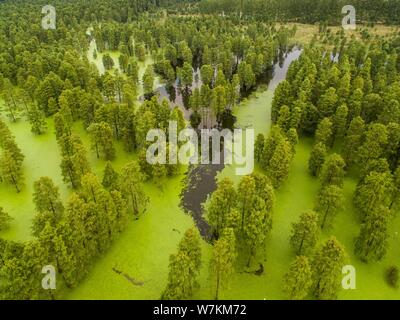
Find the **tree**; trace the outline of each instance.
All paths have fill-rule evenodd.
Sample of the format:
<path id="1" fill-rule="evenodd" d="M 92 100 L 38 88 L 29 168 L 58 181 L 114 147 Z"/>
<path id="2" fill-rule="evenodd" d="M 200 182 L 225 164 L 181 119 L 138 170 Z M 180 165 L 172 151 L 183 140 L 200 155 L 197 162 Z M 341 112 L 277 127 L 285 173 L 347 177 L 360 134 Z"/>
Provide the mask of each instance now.
<path id="1" fill-rule="evenodd" d="M 254 150 L 255 154 L 255 158 L 257 162 L 260 162 L 262 155 L 264 151 L 265 138 L 263 134 L 258 134 L 255 143 Z"/>
<path id="2" fill-rule="evenodd" d="M 325 242 L 315 255 L 312 262 L 313 278 L 314 282 L 312 287 L 314 296 L 319 299 L 336 299 L 339 290 L 341 286 L 341 279 L 342 271 L 346 258 L 345 251 L 342 245 L 337 241 L 335 237 L 331 237 Z"/>
<path id="3" fill-rule="evenodd" d="M 265 242 L 266 238 L 270 231 L 272 227 L 272 219 L 271 212 L 266 210 L 265 203 L 260 197 L 256 196 L 253 201 L 251 208 L 251 210 L 246 218 L 246 223 L 244 226 L 243 233 L 246 244 L 248 248 L 249 256 L 247 264 L 248 268 L 250 265 L 251 259 L 256 257 L 259 248 L 265 249 Z"/>
<path id="4" fill-rule="evenodd" d="M 197 284 L 197 276 L 198 276 L 201 264 L 201 255 L 200 238 L 197 229 L 188 229 L 185 234 L 179 245 L 177 254 L 170 255 L 168 282 L 166 287 L 162 294 L 161 300 L 181 300 L 190 298 Z"/>
<path id="5" fill-rule="evenodd" d="M 278 115 L 277 125 L 282 128 L 285 132 L 289 130 L 291 123 L 291 114 L 290 109 L 288 106 L 284 105 L 283 107 L 282 105 L 279 111 L 279 117 Z"/>
<path id="6" fill-rule="evenodd" d="M 355 242 L 355 253 L 363 262 L 373 262 L 382 260 L 386 254 L 388 243 L 388 220 L 390 216 L 389 208 L 382 206 L 376 208 L 370 213 L 368 215 L 361 227 L 360 233 Z"/>
<path id="7" fill-rule="evenodd" d="M 318 195 L 315 210 L 319 215 L 319 223 L 322 230 L 326 227 L 331 227 L 333 222 L 334 217 L 336 216 L 341 207 L 343 202 L 343 198 L 342 189 L 335 185 L 327 185 L 323 186 Z"/>
<path id="8" fill-rule="evenodd" d="M 379 173 L 372 170 L 365 178 L 357 187 L 354 196 L 354 203 L 360 213 L 361 219 L 363 222 L 373 210 L 381 205 L 385 206 L 389 206 L 391 201 L 391 192 L 393 185 L 391 174 L 389 172 Z"/>
<path id="9" fill-rule="evenodd" d="M 211 87 L 213 79 L 214 74 L 214 70 L 212 67 L 212 66 L 206 64 L 201 67 L 201 79 L 203 83 L 204 84 L 209 86 L 210 87 Z"/>
<path id="10" fill-rule="evenodd" d="M 321 97 L 318 102 L 318 109 L 322 117 L 330 117 L 334 115 L 338 101 L 338 97 L 336 93 L 336 89 L 332 87 L 329 87 Z"/>
<path id="11" fill-rule="evenodd" d="M 18 193 L 20 192 L 21 186 L 23 182 L 23 176 L 21 168 L 21 164 L 15 159 L 10 151 L 6 149 L 3 153 L 0 158 L 0 176 L 2 180 L 13 185 Z"/>
<path id="12" fill-rule="evenodd" d="M 207 219 L 212 227 L 217 238 L 220 235 L 226 226 L 226 222 L 228 215 L 231 211 L 236 205 L 237 195 L 234 186 L 233 182 L 229 178 L 225 178 L 217 183 L 217 188 L 206 203 L 205 208 Z"/>
<path id="13" fill-rule="evenodd" d="M 282 132 L 282 129 L 278 126 L 273 126 L 270 133 L 266 139 L 265 142 L 263 149 L 263 152 L 261 156 L 261 165 L 264 170 L 268 170 L 270 163 L 271 160 L 278 145 L 282 143 L 282 142 L 285 138 Z"/>
<path id="14" fill-rule="evenodd" d="M 394 186 L 393 191 L 392 200 L 389 206 L 390 210 L 391 209 L 400 205 L 400 165 L 396 170 L 394 174 L 393 180 L 393 184 Z"/>
<path id="15" fill-rule="evenodd" d="M 78 188 L 80 185 L 80 181 L 82 176 L 91 171 L 86 155 L 86 151 L 78 135 L 72 135 L 70 136 L 65 136 L 60 140 L 65 142 L 61 144 L 63 157 L 62 156 L 61 167 L 64 182 L 71 183 L 73 188 Z"/>
<path id="16" fill-rule="evenodd" d="M 275 91 L 274 96 L 272 103 L 272 106 L 271 117 L 274 124 L 278 119 L 279 113 L 281 106 L 288 105 L 290 105 L 291 91 L 290 83 L 286 80 L 283 80 L 277 87 Z"/>
<path id="17" fill-rule="evenodd" d="M 266 212 L 272 212 L 274 207 L 275 199 L 275 193 L 270 179 L 266 176 L 260 173 L 253 172 L 251 176 L 254 179 L 255 185 L 256 190 L 255 195 L 260 198 L 263 202 L 264 203 Z"/>
<path id="18" fill-rule="evenodd" d="M 293 156 L 295 155 L 296 151 L 296 147 L 299 141 L 299 139 L 297 131 L 295 128 L 290 128 L 286 133 L 287 141 L 290 143 L 291 147 L 291 151 Z"/>
<path id="19" fill-rule="evenodd" d="M 36 104 L 33 104 L 30 109 L 28 115 L 29 121 L 31 125 L 31 129 L 32 133 L 39 135 L 43 134 L 47 129 L 47 124 L 46 122 L 44 113 L 40 110 Z"/>
<path id="20" fill-rule="evenodd" d="M 389 267 L 386 273 L 386 280 L 389 285 L 394 288 L 398 288 L 399 276 L 399 268 L 396 266 L 393 266 Z"/>
<path id="21" fill-rule="evenodd" d="M 297 255 L 303 255 L 309 253 L 315 246 L 318 240 L 319 234 L 318 216 L 316 212 L 311 210 L 303 212 L 300 216 L 299 222 L 292 224 L 292 229 L 290 239 L 290 243 L 296 254 Z"/>
<path id="22" fill-rule="evenodd" d="M 218 86 L 212 90 L 211 103 L 211 108 L 216 118 L 218 123 L 221 123 L 222 120 L 221 117 L 227 105 L 226 98 L 226 94 L 225 87 L 221 86 Z"/>
<path id="23" fill-rule="evenodd" d="M 8 79 L 4 79 L 3 82 L 2 88 L 3 86 L 3 88 L 1 96 L 2 100 L 4 100 L 4 104 L 6 108 L 7 115 L 11 121 L 16 122 L 19 117 L 20 110 L 20 106 L 17 103 L 17 98 L 15 92 L 15 90 L 10 80 Z"/>
<path id="24" fill-rule="evenodd" d="M 256 191 L 255 179 L 251 176 L 244 176 L 239 183 L 238 187 L 237 198 L 238 204 L 238 208 L 240 215 L 241 226 L 241 230 L 243 233 L 245 222 L 246 224 L 246 219 L 250 213 L 252 209 L 254 198 Z"/>
<path id="25" fill-rule="evenodd" d="M 114 62 L 110 55 L 107 53 L 103 55 L 102 60 L 105 70 L 109 70 L 113 68 L 114 66 Z"/>
<path id="26" fill-rule="evenodd" d="M 271 178 L 275 187 L 279 187 L 282 183 L 288 177 L 290 168 L 291 161 L 293 157 L 291 144 L 287 140 L 283 140 L 282 142 L 278 144 L 271 159 L 269 166 L 267 170 L 268 174 Z"/>
<path id="27" fill-rule="evenodd" d="M 315 140 L 316 144 L 321 143 L 325 145 L 326 147 L 330 147 L 332 143 L 333 139 L 333 124 L 330 118 L 324 118 L 319 124 L 316 131 L 315 136 Z"/>
<path id="28" fill-rule="evenodd" d="M 119 190 L 119 174 L 114 170 L 110 161 L 107 161 L 104 170 L 102 183 L 103 187 L 109 190 Z"/>
<path id="29" fill-rule="evenodd" d="M 386 126 L 381 124 L 372 124 L 366 129 L 364 143 L 360 146 L 358 150 L 358 154 L 360 161 L 362 167 L 366 166 L 367 163 L 371 160 L 381 158 L 384 153 L 386 149 L 386 146 L 388 142 L 388 134 Z"/>
<path id="30" fill-rule="evenodd" d="M 355 162 L 357 158 L 357 152 L 358 148 L 361 144 L 364 132 L 365 124 L 361 117 L 355 117 L 351 122 L 344 141 L 343 154 L 347 167 L 351 167 Z"/>
<path id="31" fill-rule="evenodd" d="M 308 166 L 309 170 L 313 176 L 319 176 L 321 170 L 325 162 L 326 154 L 326 148 L 325 144 L 321 143 L 316 143 L 318 144 L 315 144 L 311 152 L 310 158 L 309 159 Z"/>
<path id="32" fill-rule="evenodd" d="M 310 288 L 312 284 L 312 271 L 307 257 L 303 256 L 297 256 L 294 262 L 290 266 L 289 270 L 284 276 L 284 280 L 283 289 L 287 297 L 292 300 L 300 300 L 306 297 Z"/>
<path id="33" fill-rule="evenodd" d="M 116 100 L 117 88 L 117 82 L 115 76 L 114 76 L 109 72 L 108 71 L 104 74 L 103 79 L 103 90 L 104 94 L 107 98 L 109 102 L 113 102 Z"/>
<path id="34" fill-rule="evenodd" d="M 390 167 L 393 171 L 397 168 L 395 167 L 400 165 L 400 122 L 398 123 L 389 123 L 387 127 L 388 135 L 388 142 L 386 150 L 386 156 L 390 165 Z"/>
<path id="35" fill-rule="evenodd" d="M 132 209 L 133 215 L 137 217 L 140 213 L 145 211 L 148 202 L 148 198 L 145 194 L 143 190 L 143 185 L 144 177 L 140 170 L 139 166 L 134 160 L 123 167 L 120 178 L 121 189 L 125 197 L 128 201 L 129 205 Z"/>
<path id="36" fill-rule="evenodd" d="M 154 80 L 154 73 L 152 65 L 148 66 L 143 76 L 143 88 L 145 96 L 149 97 L 150 96 L 153 94 Z"/>
<path id="37" fill-rule="evenodd" d="M 65 135 L 68 136 L 72 135 L 71 134 L 71 123 L 69 123 L 67 119 L 59 112 L 54 115 L 54 124 L 56 139 L 59 140 Z"/>
<path id="38" fill-rule="evenodd" d="M 60 188 L 56 187 L 51 179 L 47 177 L 41 177 L 39 180 L 34 182 L 34 186 L 33 201 L 36 207 L 37 212 L 42 213 L 49 212 L 56 217 L 56 220 L 60 220 L 62 215 L 64 211 L 64 207 L 60 198 L 59 189 Z"/>
<path id="39" fill-rule="evenodd" d="M 239 75 L 241 88 L 242 87 L 246 93 L 248 91 L 255 85 L 256 81 L 256 78 L 251 65 L 243 61 L 239 65 L 238 73 Z"/>
<path id="40" fill-rule="evenodd" d="M 181 83 L 185 88 L 186 92 L 192 86 L 193 80 L 193 70 L 191 64 L 187 62 L 185 62 L 182 69 L 180 69 L 180 74 L 181 80 L 180 78 Z"/>
<path id="41" fill-rule="evenodd" d="M 343 187 L 343 181 L 345 173 L 344 169 L 345 167 L 345 163 L 341 156 L 337 154 L 332 154 L 326 161 L 323 166 L 319 177 L 321 182 L 322 186 L 335 185 L 339 187 Z"/>
<path id="42" fill-rule="evenodd" d="M 0 207 L 0 231 L 6 230 L 8 228 L 10 223 L 13 219 L 7 212 L 6 213 L 2 207 Z M 1 256 L 0 259 L 1 261 Z"/>
<path id="43" fill-rule="evenodd" d="M 156 127 L 156 119 L 154 113 L 149 110 L 142 112 L 141 114 L 140 112 L 137 118 L 135 132 L 135 138 L 137 143 L 139 147 L 144 147 L 145 145 L 149 143 L 146 141 L 146 137 L 149 130 L 157 128 Z"/>
<path id="44" fill-rule="evenodd" d="M 235 267 L 234 266 L 237 255 L 236 250 L 236 241 L 233 229 L 227 228 L 229 229 L 225 229 L 223 236 L 214 243 L 212 255 L 210 261 L 210 277 L 213 282 L 213 286 L 215 289 L 215 300 L 218 300 L 219 294 L 221 288 L 225 288 L 228 284 L 231 277 L 234 272 Z"/>
<path id="45" fill-rule="evenodd" d="M 88 131 L 90 135 L 92 149 L 96 151 L 97 158 L 100 158 L 100 153 L 104 154 L 105 160 L 111 160 L 115 158 L 115 150 L 112 139 L 112 130 L 109 124 L 105 122 L 101 122 L 99 123 L 94 123 L 89 126 Z"/>
<path id="46" fill-rule="evenodd" d="M 347 127 L 348 117 L 348 110 L 347 106 L 344 104 L 337 108 L 335 115 L 333 117 L 333 125 L 335 134 L 334 141 L 332 142 L 338 141 L 342 141 L 345 135 Z"/>

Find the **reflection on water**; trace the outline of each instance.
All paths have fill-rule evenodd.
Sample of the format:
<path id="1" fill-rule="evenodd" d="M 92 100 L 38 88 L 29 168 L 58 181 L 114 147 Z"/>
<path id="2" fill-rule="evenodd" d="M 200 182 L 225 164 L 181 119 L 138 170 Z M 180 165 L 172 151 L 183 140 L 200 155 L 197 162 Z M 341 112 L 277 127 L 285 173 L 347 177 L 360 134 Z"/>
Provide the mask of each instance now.
<path id="1" fill-rule="evenodd" d="M 289 67 L 293 61 L 297 60 L 300 56 L 303 50 L 296 47 L 293 50 L 285 54 L 281 57 L 280 62 L 275 64 L 273 70 L 273 76 L 270 82 L 269 81 L 268 89 L 274 91 L 281 81 L 285 80 Z"/>

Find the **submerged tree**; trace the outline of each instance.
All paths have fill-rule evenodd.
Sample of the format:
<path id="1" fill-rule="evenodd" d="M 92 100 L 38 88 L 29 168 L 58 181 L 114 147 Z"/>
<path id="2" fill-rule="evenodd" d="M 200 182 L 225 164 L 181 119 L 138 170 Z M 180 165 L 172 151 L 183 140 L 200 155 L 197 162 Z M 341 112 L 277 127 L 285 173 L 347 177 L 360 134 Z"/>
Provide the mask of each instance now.
<path id="1" fill-rule="evenodd" d="M 292 230 L 290 239 L 290 243 L 292 247 L 295 251 L 296 255 L 303 255 L 309 253 L 315 246 L 318 240 L 319 234 L 318 216 L 316 212 L 311 210 L 304 212 L 300 215 L 299 222 L 292 224 Z"/>
<path id="2" fill-rule="evenodd" d="M 364 262 L 371 262 L 379 261 L 386 255 L 388 242 L 388 220 L 390 216 L 390 212 L 388 208 L 381 206 L 374 209 L 367 217 L 361 227 L 360 233 L 355 242 L 355 254 Z"/>
<path id="3" fill-rule="evenodd" d="M 342 270 L 346 258 L 343 246 L 337 241 L 335 237 L 332 237 L 327 240 L 317 252 L 312 260 L 313 280 L 313 284 L 312 288 L 314 296 L 319 299 L 336 299 L 339 290 L 341 286 L 341 280 Z"/>
<path id="4" fill-rule="evenodd" d="M 297 256 L 294 261 L 290 266 L 289 271 L 284 275 L 283 284 L 283 289 L 287 297 L 292 300 L 300 300 L 306 297 L 312 284 L 312 271 L 307 257 L 303 256 Z"/>
<path id="5" fill-rule="evenodd" d="M 100 157 L 101 152 L 107 160 L 111 160 L 115 158 L 115 150 L 112 139 L 112 130 L 109 124 L 105 122 L 101 122 L 99 123 L 94 123 L 89 126 L 88 131 L 90 135 L 91 141 L 92 149 L 96 151 L 97 158 L 101 158 Z"/>
<path id="6" fill-rule="evenodd" d="M 0 174 L 1 180 L 13 185 L 18 193 L 20 192 L 23 181 L 23 177 L 21 165 L 13 156 L 12 152 L 6 149 L 3 152 L 0 158 Z"/>
<path id="7" fill-rule="evenodd" d="M 47 177 L 42 177 L 34 183 L 33 201 L 35 204 L 37 212 L 42 213 L 49 212 L 59 219 L 60 219 L 64 211 L 64 207 L 61 200 L 58 187 L 56 187 L 51 179 Z"/>
<path id="8" fill-rule="evenodd" d="M 227 178 L 226 178 L 217 183 L 217 190 L 213 192 L 213 193 L 205 205 L 205 209 L 207 216 L 207 218 L 214 231 L 216 236 L 218 237 L 226 226 L 227 220 L 228 215 L 236 205 L 237 195 L 234 186 L 233 181 Z"/>
<path id="9" fill-rule="evenodd" d="M 145 211 L 148 203 L 148 198 L 145 194 L 143 190 L 143 185 L 144 177 L 140 170 L 139 165 L 134 161 L 124 166 L 121 173 L 120 179 L 121 189 L 130 206 L 132 210 L 133 215 L 137 217 L 141 213 Z"/>
<path id="10" fill-rule="evenodd" d="M 222 237 L 215 242 L 211 259 L 210 260 L 210 277 L 213 282 L 213 288 L 215 288 L 215 300 L 218 300 L 221 287 L 222 288 L 226 288 L 233 273 L 235 268 L 234 266 L 237 254 L 236 249 L 236 241 L 234 231 L 230 228 L 224 230 Z"/>
<path id="11" fill-rule="evenodd" d="M 0 207 L 0 231 L 6 230 L 8 228 L 10 223 L 13 219 L 7 212 L 6 213 L 2 207 Z M 0 259 L 1 261 L 1 256 Z"/>
<path id="12" fill-rule="evenodd" d="M 197 277 L 199 273 L 201 264 L 201 255 L 200 238 L 197 229 L 190 229 L 186 231 L 184 236 L 179 245 L 177 253 L 170 255 L 168 280 L 167 285 L 162 294 L 162 299 L 169 300 L 178 300 L 187 299 L 191 297 L 197 285 Z"/>
<path id="13" fill-rule="evenodd" d="M 28 114 L 28 118 L 31 125 L 31 131 L 35 134 L 40 135 L 47 131 L 47 124 L 46 122 L 44 113 L 40 110 L 36 104 L 33 104 L 30 109 Z"/>
<path id="14" fill-rule="evenodd" d="M 322 143 L 317 143 L 313 148 L 309 159 L 308 166 L 310 171 L 313 176 L 319 176 L 321 170 L 325 162 L 326 154 L 326 146 Z"/>
<path id="15" fill-rule="evenodd" d="M 337 154 L 332 154 L 326 161 L 323 166 L 319 177 L 323 186 L 334 185 L 341 187 L 343 186 L 343 181 L 345 174 L 344 167 L 345 169 L 345 163 L 341 156 Z"/>
<path id="16" fill-rule="evenodd" d="M 332 227 L 334 217 L 335 217 L 342 206 L 343 200 L 343 194 L 342 189 L 334 185 L 330 185 L 323 187 L 320 191 L 318 195 L 316 204 L 315 209 L 319 216 L 319 222 L 321 229 L 328 227 L 328 228 Z"/>

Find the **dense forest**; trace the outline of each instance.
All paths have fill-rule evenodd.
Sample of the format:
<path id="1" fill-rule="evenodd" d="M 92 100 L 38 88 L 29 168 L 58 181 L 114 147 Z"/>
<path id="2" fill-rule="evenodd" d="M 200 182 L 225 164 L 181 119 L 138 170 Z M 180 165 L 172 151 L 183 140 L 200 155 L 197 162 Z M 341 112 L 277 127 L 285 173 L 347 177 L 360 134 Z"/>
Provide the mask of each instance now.
<path id="1" fill-rule="evenodd" d="M 237 15 L 241 13 L 245 16 L 266 21 L 295 21 L 305 23 L 313 23 L 326 22 L 332 24 L 339 24 L 342 20 L 342 8 L 347 5 L 352 5 L 356 10 L 357 16 L 357 20 L 371 24 L 378 23 L 383 23 L 396 24 L 399 22 L 400 4 L 399 0 L 356 0 L 351 2 L 340 0 L 306 0 L 302 1 L 290 0 L 202 0 L 199 5 L 201 12 L 208 13 L 220 12 L 231 13 Z"/>
<path id="2" fill-rule="evenodd" d="M 396 230 L 400 205 L 400 35 L 397 27 L 381 35 L 372 24 L 398 24 L 400 1 L 356 1 L 357 20 L 366 23 L 350 35 L 340 28 L 335 32 L 327 24 L 338 24 L 342 18 L 342 1 L 223 1 L 135 0 L 55 1 L 56 29 L 42 29 L 44 1 L 20 0 L 0 3 L 0 299 L 58 299 L 78 291 L 99 263 L 108 257 L 133 226 L 136 234 L 130 238 L 130 250 L 136 253 L 130 264 L 147 259 L 148 252 L 137 253 L 148 245 L 156 245 L 164 259 L 157 272 L 141 273 L 160 279 L 151 293 L 135 298 L 188 299 L 194 297 L 220 299 L 235 285 L 246 294 L 262 292 L 273 263 L 278 264 L 276 298 L 297 299 L 337 299 L 341 293 L 342 267 L 355 264 L 366 274 L 375 265 L 372 285 L 397 288 L 399 274 Z M 253 174 L 242 177 L 233 176 L 228 165 L 215 176 L 215 185 L 200 202 L 202 221 L 191 212 L 186 216 L 179 204 L 181 191 L 190 190 L 188 177 L 199 168 L 178 164 L 151 164 L 146 160 L 147 133 L 154 128 L 168 132 L 170 121 L 176 121 L 179 131 L 189 127 L 195 129 L 229 129 L 257 125 L 240 122 L 253 116 L 244 106 L 257 100 L 264 91 L 272 96 L 261 102 L 264 112 L 254 145 L 257 167 Z M 20 135 L 20 125 L 27 127 L 34 146 L 54 140 L 56 158 L 35 158 L 37 168 L 56 161 L 56 172 L 33 178 L 27 167 L 32 155 Z M 20 223 L 17 212 L 12 211 L 11 193 L 18 201 L 28 192 L 30 233 L 23 241 L 6 233 Z M 302 188 L 301 182 L 291 179 L 299 170 L 312 188 L 305 189 L 311 199 L 297 208 L 294 199 L 289 210 L 282 198 L 287 185 Z M 292 22 L 320 23 L 311 41 L 302 42 L 296 38 L 303 27 Z M 43 289 L 43 266 L 53 265 L 57 275 L 57 289 Z M 278 70 L 285 67 L 289 54 L 298 51 L 300 57 L 290 62 L 284 77 L 273 90 L 267 86 Z M 148 283 L 133 278 L 114 265 L 103 272 L 128 279 L 127 285 L 146 287 Z M 284 262 L 272 261 L 275 253 L 270 247 L 277 232 L 287 238 L 276 240 L 284 249 Z M 168 199 L 165 208 L 154 207 L 161 198 Z M 168 139 L 169 152 L 180 145 Z M 150 236 L 139 237 L 144 223 Z M 153 270 L 155 263 L 143 263 L 143 269 Z M 171 197 L 167 192 L 169 184 L 175 193 Z M 338 219 L 345 235 L 337 231 Z M 343 223 L 343 215 L 353 218 Z M 167 238 L 156 238 L 158 231 Z"/>

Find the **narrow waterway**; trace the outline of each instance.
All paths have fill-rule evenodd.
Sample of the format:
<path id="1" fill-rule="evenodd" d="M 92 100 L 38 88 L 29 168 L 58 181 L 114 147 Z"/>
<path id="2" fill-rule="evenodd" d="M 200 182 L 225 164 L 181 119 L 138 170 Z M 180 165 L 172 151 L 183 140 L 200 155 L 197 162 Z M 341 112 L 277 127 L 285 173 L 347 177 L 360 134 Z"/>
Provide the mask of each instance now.
<path id="1" fill-rule="evenodd" d="M 184 210 L 192 215 L 195 222 L 202 236 L 205 240 L 209 241 L 212 237 L 210 228 L 203 214 L 203 210 L 202 206 L 209 195 L 216 190 L 216 176 L 225 168 L 224 164 L 218 165 L 199 165 L 190 167 L 186 176 L 185 187 L 181 195 L 181 205 Z M 272 77 L 269 82 L 267 91 L 273 92 L 281 81 L 285 80 L 290 64 L 294 61 L 298 59 L 302 53 L 302 49 L 296 48 L 283 55 L 282 59 L 274 65 L 273 70 Z M 261 102 L 259 100 L 264 98 L 263 93 L 259 96 L 251 97 L 245 103 L 251 106 L 246 109 L 248 113 L 252 111 L 251 104 L 257 105 Z M 263 104 L 263 108 L 271 108 L 270 100 L 266 100 Z M 238 121 L 238 122 L 249 115 L 241 112 Z M 267 128 L 271 120 L 266 117 L 265 122 Z"/>

